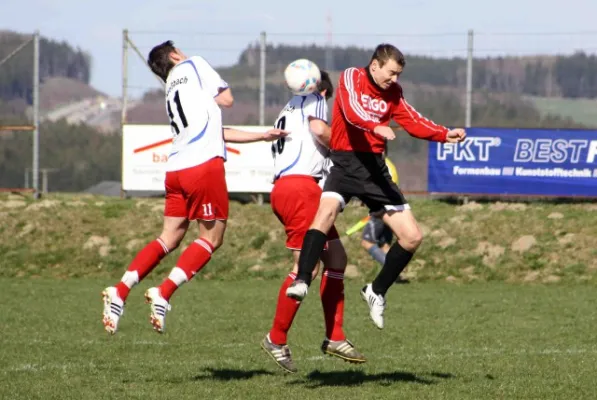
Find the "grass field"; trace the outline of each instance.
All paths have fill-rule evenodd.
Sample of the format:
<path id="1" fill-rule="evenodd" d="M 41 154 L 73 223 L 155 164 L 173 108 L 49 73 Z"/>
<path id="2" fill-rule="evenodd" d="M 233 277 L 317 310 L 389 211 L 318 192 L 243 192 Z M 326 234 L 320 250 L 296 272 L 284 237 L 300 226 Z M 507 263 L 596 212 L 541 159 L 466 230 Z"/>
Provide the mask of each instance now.
<path id="1" fill-rule="evenodd" d="M 472 203 L 461 205 L 429 200 L 410 201 L 427 238 L 406 272 L 412 283 L 395 287 L 389 292 L 385 331 L 378 331 L 369 320 L 366 305 L 357 297 L 360 286 L 374 276 L 378 268 L 359 246 L 359 235 L 343 238 L 352 268 L 347 273 L 345 331 L 370 361 L 358 367 L 322 355 L 323 322 L 316 288 L 310 291 L 289 338 L 299 373 L 285 376 L 258 346 L 270 326 L 281 278 L 287 273 L 290 261 L 282 228 L 268 206 L 232 204 L 226 241 L 205 270 L 174 296 L 165 335 L 156 335 L 149 326 L 147 306 L 141 302 L 144 289 L 162 279 L 175 262 L 180 250 L 164 261 L 130 296 L 118 335 L 109 338 L 102 329 L 100 290 L 118 279 L 137 250 L 160 232 L 163 199 L 124 200 L 82 195 L 51 195 L 38 202 L 24 196 L 0 195 L 0 303 L 3 307 L 0 325 L 0 399 L 184 399 L 371 399 L 594 398 L 597 364 L 595 289 L 597 265 L 597 206 L 593 204 L 515 203 Z M 352 204 L 337 223 L 342 233 L 364 215 L 364 209 Z M 194 227 L 182 248 L 197 234 Z"/>
<path id="2" fill-rule="evenodd" d="M 279 285 L 291 266 L 283 229 L 267 205 L 232 203 L 225 243 L 207 267 L 174 296 L 165 335 L 154 334 L 148 322 L 148 307 L 141 301 L 144 289 L 159 282 L 173 266 L 180 251 L 167 258 L 131 295 L 117 335 L 109 338 L 101 326 L 100 291 L 120 278 L 128 263 L 146 241 L 153 240 L 161 229 L 163 199 L 118 199 L 84 195 L 53 194 L 37 202 L 28 197 L 2 194 L 0 198 L 0 333 L 0 399 L 364 399 L 594 399 L 597 382 L 597 345 L 595 289 L 597 270 L 597 204 L 585 203 L 470 203 L 462 205 L 430 200 L 410 200 L 426 239 L 405 273 L 412 283 L 391 288 L 384 331 L 378 331 L 369 320 L 366 306 L 358 296 L 358 289 L 375 275 L 378 268 L 359 244 L 360 236 L 342 237 L 348 253 L 345 326 L 348 336 L 370 360 L 360 367 L 323 356 L 319 348 L 324 332 L 318 290 L 314 287 L 298 315 L 289 339 L 299 373 L 285 376 L 258 346 L 271 324 Z M 366 210 L 353 203 L 337 221 L 340 233 L 364 216 Z M 195 226 L 180 248 L 195 238 Z"/>
<path id="3" fill-rule="evenodd" d="M 105 279 L 1 279 L 0 302 L 3 306 L 0 343 L 0 399 L 400 399 L 595 399 L 597 346 L 594 286 L 582 284 L 545 286 L 492 283 L 457 285 L 433 282 L 394 286 L 389 293 L 385 329 L 379 332 L 369 320 L 366 306 L 358 296 L 359 284 L 347 283 L 345 325 L 348 336 L 370 360 L 361 367 L 323 356 L 319 349 L 323 336 L 323 324 L 317 290 L 312 291 L 301 308 L 289 339 L 299 373 L 286 376 L 258 346 L 270 326 L 279 282 L 275 280 L 217 281 L 192 281 L 174 296 L 165 335 L 158 335 L 150 329 L 147 306 L 142 303 L 142 292 L 155 281 L 145 281 L 131 294 L 117 336 L 107 337 L 100 322 L 101 306 L 99 291 L 110 282 Z"/>
<path id="4" fill-rule="evenodd" d="M 560 204 L 545 202 L 523 203 L 472 203 L 461 205 L 439 201 L 411 199 L 411 204 L 425 236 L 424 242 L 405 273 L 410 279 L 420 281 L 448 280 L 454 282 L 498 281 L 519 282 L 597 282 L 597 203 Z M 130 261 L 146 242 L 155 239 L 162 227 L 163 199 L 122 199 L 85 195 L 57 195 L 49 195 L 39 202 L 18 196 L 0 194 L 0 277 L 27 277 L 68 278 L 91 277 L 119 279 Z M 280 278 L 287 274 L 292 257 L 285 247 L 284 229 L 273 214 L 269 205 L 241 204 L 232 201 L 225 241 L 199 279 L 234 280 Z M 348 278 L 360 282 L 370 280 L 378 271 L 377 265 L 361 247 L 360 233 L 349 237 L 343 235 L 342 240 L 347 250 L 350 265 Z M 337 225 L 341 234 L 365 215 L 367 210 L 352 203 L 338 219 Z M 173 267 L 181 250 L 197 236 L 197 227 L 193 226 L 180 248 L 159 265 L 156 272 L 163 275 Z"/>

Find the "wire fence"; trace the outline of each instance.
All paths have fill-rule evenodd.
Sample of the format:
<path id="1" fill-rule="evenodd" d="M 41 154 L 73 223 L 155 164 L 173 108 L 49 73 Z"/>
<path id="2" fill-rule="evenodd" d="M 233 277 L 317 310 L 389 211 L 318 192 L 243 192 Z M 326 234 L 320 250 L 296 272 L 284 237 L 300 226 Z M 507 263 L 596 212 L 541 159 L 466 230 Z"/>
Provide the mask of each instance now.
<path id="1" fill-rule="evenodd" d="M 223 69 L 225 79 L 233 79 L 232 90 L 239 94 L 240 102 L 250 109 L 251 122 L 256 122 L 257 115 L 261 117 L 259 123 L 269 125 L 279 111 L 279 105 L 286 99 L 280 99 L 272 85 L 281 83 L 282 76 L 280 67 L 272 74 L 270 54 L 282 46 L 314 46 L 325 51 L 325 58 L 319 66 L 329 70 L 346 67 L 340 48 L 362 49 L 362 57 L 356 61 L 362 65 L 367 63 L 372 49 L 381 42 L 393 43 L 407 56 L 407 67 L 401 79 L 405 81 L 414 81 L 418 64 L 409 69 L 409 58 L 428 58 L 449 61 L 458 72 L 458 79 L 450 84 L 450 94 L 464 104 L 462 115 L 458 117 L 462 125 L 471 126 L 473 95 L 473 76 L 474 66 L 477 61 L 484 60 L 491 63 L 491 70 L 494 75 L 510 74 L 515 77 L 525 73 L 518 65 L 508 62 L 508 57 L 523 57 L 531 59 L 541 56 L 570 55 L 577 51 L 588 53 L 597 53 L 597 30 L 594 31 L 550 32 L 452 32 L 406 33 L 394 32 L 369 34 L 338 32 L 299 32 L 293 33 L 265 32 L 265 63 L 268 74 L 261 78 L 261 32 L 190 32 L 168 31 L 128 31 L 130 40 L 143 55 L 147 55 L 152 47 L 166 40 L 171 40 L 188 55 L 198 54 L 204 57 L 217 69 Z M 402 185 L 406 191 L 425 191 L 427 186 L 426 166 L 427 148 L 426 143 L 408 143 L 401 139 L 389 146 L 389 155 L 403 173 Z M 132 99 L 139 98 L 151 90 L 157 90 L 161 87 L 140 57 L 129 58 L 127 86 L 123 89 Z M 233 77 L 229 67 L 239 64 L 240 57 L 244 54 L 246 58 L 242 64 L 244 80 L 240 81 Z M 227 123 L 242 123 L 248 121 L 239 117 L 239 111 L 225 113 L 224 118 Z M 418 86 L 405 85 L 406 97 L 415 97 L 415 106 L 419 106 L 413 92 Z M 144 115 L 130 115 L 136 118 L 148 118 L 156 113 L 147 113 Z M 504 91 L 518 89 L 514 80 Z M 492 76 L 486 76 L 487 84 L 491 84 Z M 418 103 L 425 102 L 425 97 L 419 96 Z M 480 77 L 476 77 L 475 85 L 479 85 Z M 295 58 L 301 58 L 302 54 L 295 54 Z M 159 122 L 147 119 L 143 122 Z"/>
<path id="2" fill-rule="evenodd" d="M 397 46 L 409 57 L 415 56 L 439 59 L 454 59 L 463 61 L 462 68 L 466 71 L 466 61 L 470 54 L 475 60 L 484 59 L 500 60 L 509 57 L 525 57 L 557 55 L 569 55 L 577 51 L 588 53 L 597 53 L 597 31 L 585 30 L 565 32 L 553 31 L 539 32 L 474 32 L 474 41 L 470 42 L 468 32 L 448 32 L 410 33 L 390 32 L 386 33 L 366 34 L 339 32 L 299 32 L 293 33 L 265 32 L 267 49 L 283 45 L 298 46 L 315 46 L 329 50 L 324 67 L 329 69 L 338 64 L 334 54 L 334 49 L 345 47 L 372 49 L 381 42 L 388 42 Z M 237 64 L 242 53 L 250 47 L 259 47 L 260 32 L 214 32 L 148 31 L 129 31 L 129 38 L 144 56 L 157 44 L 169 39 L 189 55 L 200 54 L 216 68 L 230 67 Z M 123 75 L 128 76 L 126 87 L 127 96 L 140 99 L 147 91 L 161 88 L 148 69 L 144 59 L 134 56 L 129 58 L 129 64 Z M 511 68 L 506 63 L 494 66 L 497 74 L 502 69 Z M 409 71 L 407 67 L 403 76 L 404 80 L 409 80 Z M 464 82 L 460 88 L 464 99 L 466 88 Z M 254 73 L 258 72 L 260 60 L 256 60 Z M 256 89 L 255 102 L 259 99 L 258 89 Z M 265 87 L 265 99 L 269 97 Z M 267 86 L 260 82 L 260 87 Z M 252 68 L 245 64 L 244 68 Z M 363 63 L 369 61 L 363 58 Z"/>
<path id="3" fill-rule="evenodd" d="M 509 71 L 513 74 L 525 73 L 518 70 L 512 72 L 513 65 L 508 63 L 508 56 L 532 58 L 541 55 L 570 55 L 577 51 L 593 54 L 597 53 L 597 30 L 536 32 L 474 32 L 472 44 L 468 32 L 441 31 L 424 33 L 393 32 L 370 34 L 329 31 L 312 32 L 265 32 L 265 63 L 268 73 L 261 79 L 261 31 L 194 32 L 172 31 L 128 31 L 129 45 L 126 49 L 128 63 L 123 70 L 123 92 L 128 114 L 126 121 L 146 123 L 167 123 L 163 103 L 162 86 L 147 67 L 145 60 L 152 46 L 170 39 L 189 55 L 199 54 L 204 57 L 230 81 L 239 106 L 225 111 L 224 120 L 227 124 L 257 124 L 263 114 L 263 124 L 269 125 L 278 113 L 280 104 L 286 100 L 287 93 L 281 94 L 279 88 L 282 78 L 280 66 L 272 66 L 273 52 L 284 46 L 313 46 L 325 53 L 320 66 L 333 70 L 341 68 L 346 61 L 342 58 L 346 48 L 362 50 L 357 63 L 366 64 L 373 48 L 381 42 L 389 42 L 400 48 L 407 55 L 407 67 L 401 79 L 411 81 L 418 67 L 408 62 L 417 56 L 454 63 L 459 72 L 457 81 L 451 83 L 450 94 L 459 99 L 463 104 L 467 102 L 467 57 L 474 55 L 473 71 L 478 62 L 490 59 L 495 75 Z M 406 171 L 426 169 L 426 149 L 423 142 L 416 147 L 401 139 L 389 148 L 390 155 L 404 174 L 403 182 L 407 190 L 422 190 L 426 185 L 425 177 Z M 32 159 L 27 161 L 21 176 L 25 179 L 24 186 L 43 192 L 46 180 L 50 181 L 50 191 L 59 173 L 50 170 L 55 167 L 42 159 L 41 163 L 32 155 L 38 153 L 38 149 L 31 149 Z M 85 118 L 97 118 L 109 113 L 118 115 L 121 98 L 102 104 L 102 114 L 87 113 Z M 417 95 L 419 86 L 405 85 L 405 94 L 418 108 L 426 97 Z M 465 124 L 466 114 L 459 108 L 458 124 Z M 242 55 L 242 74 L 236 73 L 233 66 L 238 65 Z M 152 90 L 155 102 L 143 100 Z M 556 89 L 548 94 L 560 96 Z M 113 124 L 114 118 L 103 118 Z M 92 112 L 99 107 L 94 103 Z M 34 123 L 26 130 L 33 130 Z M 81 159 L 81 165 L 89 161 Z M 40 172 L 33 175 L 32 169 Z M 296 58 L 304 55 L 296 53 Z"/>

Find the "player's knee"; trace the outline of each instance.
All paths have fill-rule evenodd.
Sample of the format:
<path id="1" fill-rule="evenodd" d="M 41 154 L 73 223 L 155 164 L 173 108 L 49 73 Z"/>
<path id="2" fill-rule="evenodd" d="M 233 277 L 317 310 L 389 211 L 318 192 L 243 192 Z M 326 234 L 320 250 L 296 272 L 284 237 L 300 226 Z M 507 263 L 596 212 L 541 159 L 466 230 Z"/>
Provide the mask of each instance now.
<path id="1" fill-rule="evenodd" d="M 165 244 L 169 251 L 170 252 L 171 252 L 178 248 L 184 236 L 182 236 L 174 234 L 167 232 L 163 232 L 160 236 L 161 241 Z"/>
<path id="2" fill-rule="evenodd" d="M 319 214 L 319 220 L 323 222 L 328 223 L 333 222 L 335 218 L 335 214 L 333 209 L 328 208 L 324 208 Z"/>
<path id="3" fill-rule="evenodd" d="M 333 209 L 329 208 L 330 207 L 326 207 L 319 210 L 314 221 L 313 220 L 312 228 L 320 230 L 326 232 L 330 229 L 333 224 L 335 220 L 336 214 Z"/>
<path id="4" fill-rule="evenodd" d="M 405 238 L 406 242 L 408 243 L 408 247 L 410 247 L 410 250 L 415 250 L 422 244 L 423 240 L 423 236 L 422 232 L 418 229 L 416 229 L 409 233 Z"/>
<path id="5" fill-rule="evenodd" d="M 224 240 L 223 236 L 216 236 L 218 237 L 213 237 L 211 241 L 214 249 L 214 251 L 221 247 L 223 244 Z"/>

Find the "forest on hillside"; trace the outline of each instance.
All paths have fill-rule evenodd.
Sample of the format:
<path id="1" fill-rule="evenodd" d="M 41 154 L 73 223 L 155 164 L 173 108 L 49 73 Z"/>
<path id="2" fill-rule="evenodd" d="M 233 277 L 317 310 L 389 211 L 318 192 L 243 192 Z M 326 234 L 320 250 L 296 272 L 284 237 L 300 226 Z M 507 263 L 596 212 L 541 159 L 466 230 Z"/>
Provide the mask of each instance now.
<path id="1" fill-rule="evenodd" d="M 597 96 L 597 60 L 595 56 L 578 53 L 571 56 L 476 59 L 474 66 L 473 126 L 569 128 L 583 128 L 569 118 L 541 114 L 533 104 L 522 97 L 526 94 L 592 98 Z M 120 179 L 121 139 L 117 132 L 103 134 L 86 124 L 72 125 L 61 121 L 53 123 L 42 123 L 40 130 L 40 167 L 57 169 L 50 176 L 49 185 L 50 191 L 81 191 L 101 181 Z M 407 67 L 401 81 L 410 102 L 422 113 L 439 123 L 451 126 L 462 126 L 464 122 L 464 99 L 465 63 L 463 59 L 443 59 L 407 55 Z M 258 124 L 258 49 L 251 44 L 240 55 L 237 65 L 217 70 L 232 86 L 236 102 L 234 108 L 223 113 L 226 124 Z M 31 52 L 27 50 L 20 53 L 1 67 L 0 80 L 0 123 L 26 123 L 25 109 L 31 102 Z M 288 100 L 289 93 L 282 80 L 282 71 L 288 62 L 301 56 L 325 66 L 325 49 L 317 46 L 270 46 L 268 50 L 266 104 L 266 124 L 273 123 L 282 104 Z M 40 75 L 42 82 L 52 77 L 66 77 L 88 84 L 91 72 L 91 58 L 86 51 L 42 37 Z M 24 170 L 31 165 L 31 134 L 27 132 L 3 133 L 0 137 L 0 187 L 23 187 Z M 148 113 L 164 122 L 163 92 L 146 93 L 138 109 L 130 109 L 130 122 L 148 122 L 145 117 Z M 416 163 L 425 153 L 424 142 L 412 140 L 406 135 L 392 145 L 391 154 L 402 162 L 420 169 Z M 338 78 L 338 70 L 354 65 L 366 65 L 373 49 L 333 48 L 334 64 L 333 80 Z M 0 60 L 27 38 L 14 33 L 0 32 Z M 416 188 L 418 181 L 409 184 Z"/>
<path id="2" fill-rule="evenodd" d="M 86 52 L 80 49 L 76 49 L 66 42 L 60 42 L 40 37 L 40 60 L 39 73 L 41 82 L 50 77 L 67 77 L 88 84 L 91 76 L 91 56 Z M 32 41 L 6 62 L 0 66 L 0 99 L 5 101 L 18 100 L 24 100 L 27 104 L 32 104 L 33 45 Z M 0 60 L 2 60 L 30 38 L 30 36 L 7 31 L 0 31 Z"/>
<path id="3" fill-rule="evenodd" d="M 104 180 L 120 180 L 121 172 L 121 136 L 115 132 L 109 134 L 101 133 L 91 127 L 84 125 L 71 125 L 61 121 L 54 123 L 42 123 L 40 127 L 40 168 L 49 168 L 54 170 L 48 175 L 49 191 L 81 191 Z M 15 132 L 0 134 L 0 188 L 11 188 L 24 187 L 24 174 L 26 168 L 31 168 L 32 162 L 32 136 L 30 132 Z"/>
<path id="4" fill-rule="evenodd" d="M 501 56 L 489 58 L 475 58 L 473 64 L 473 88 L 479 90 L 516 93 L 532 95 L 577 98 L 597 98 L 597 56 L 579 52 L 570 55 L 515 57 Z M 417 84 L 427 84 L 437 86 L 466 87 L 466 60 L 462 58 L 436 58 L 411 54 L 406 54 L 406 66 L 402 79 Z M 279 71 L 298 56 L 311 59 L 320 66 L 325 66 L 326 48 L 318 46 L 298 46 L 279 45 L 267 47 L 267 60 L 268 70 Z M 341 70 L 352 66 L 367 65 L 373 50 L 354 47 L 334 47 L 332 50 L 334 70 Z M 240 55 L 236 67 L 244 67 L 245 72 L 257 74 L 258 69 L 250 68 L 259 64 L 259 47 L 250 44 Z M 244 68 L 233 68 L 231 72 L 241 74 Z"/>

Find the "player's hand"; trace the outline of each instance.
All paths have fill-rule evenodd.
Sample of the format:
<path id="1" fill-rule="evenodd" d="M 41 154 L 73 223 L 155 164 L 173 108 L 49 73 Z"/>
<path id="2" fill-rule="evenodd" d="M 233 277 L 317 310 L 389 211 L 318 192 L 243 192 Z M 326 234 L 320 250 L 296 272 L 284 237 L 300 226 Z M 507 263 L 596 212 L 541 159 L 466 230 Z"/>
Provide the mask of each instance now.
<path id="1" fill-rule="evenodd" d="M 284 137 L 291 133 L 290 132 L 279 129 L 273 129 L 269 130 L 263 134 L 263 139 L 261 140 L 268 142 L 276 140 L 282 137 Z"/>
<path id="2" fill-rule="evenodd" d="M 396 136 L 393 130 L 393 129 L 388 126 L 387 126 L 380 125 L 376 126 L 373 132 L 378 135 L 388 140 L 394 140 Z"/>
<path id="3" fill-rule="evenodd" d="M 463 141 L 466 137 L 466 132 L 464 129 L 458 128 L 459 129 L 455 129 L 448 131 L 446 138 L 447 143 L 458 143 Z"/>

